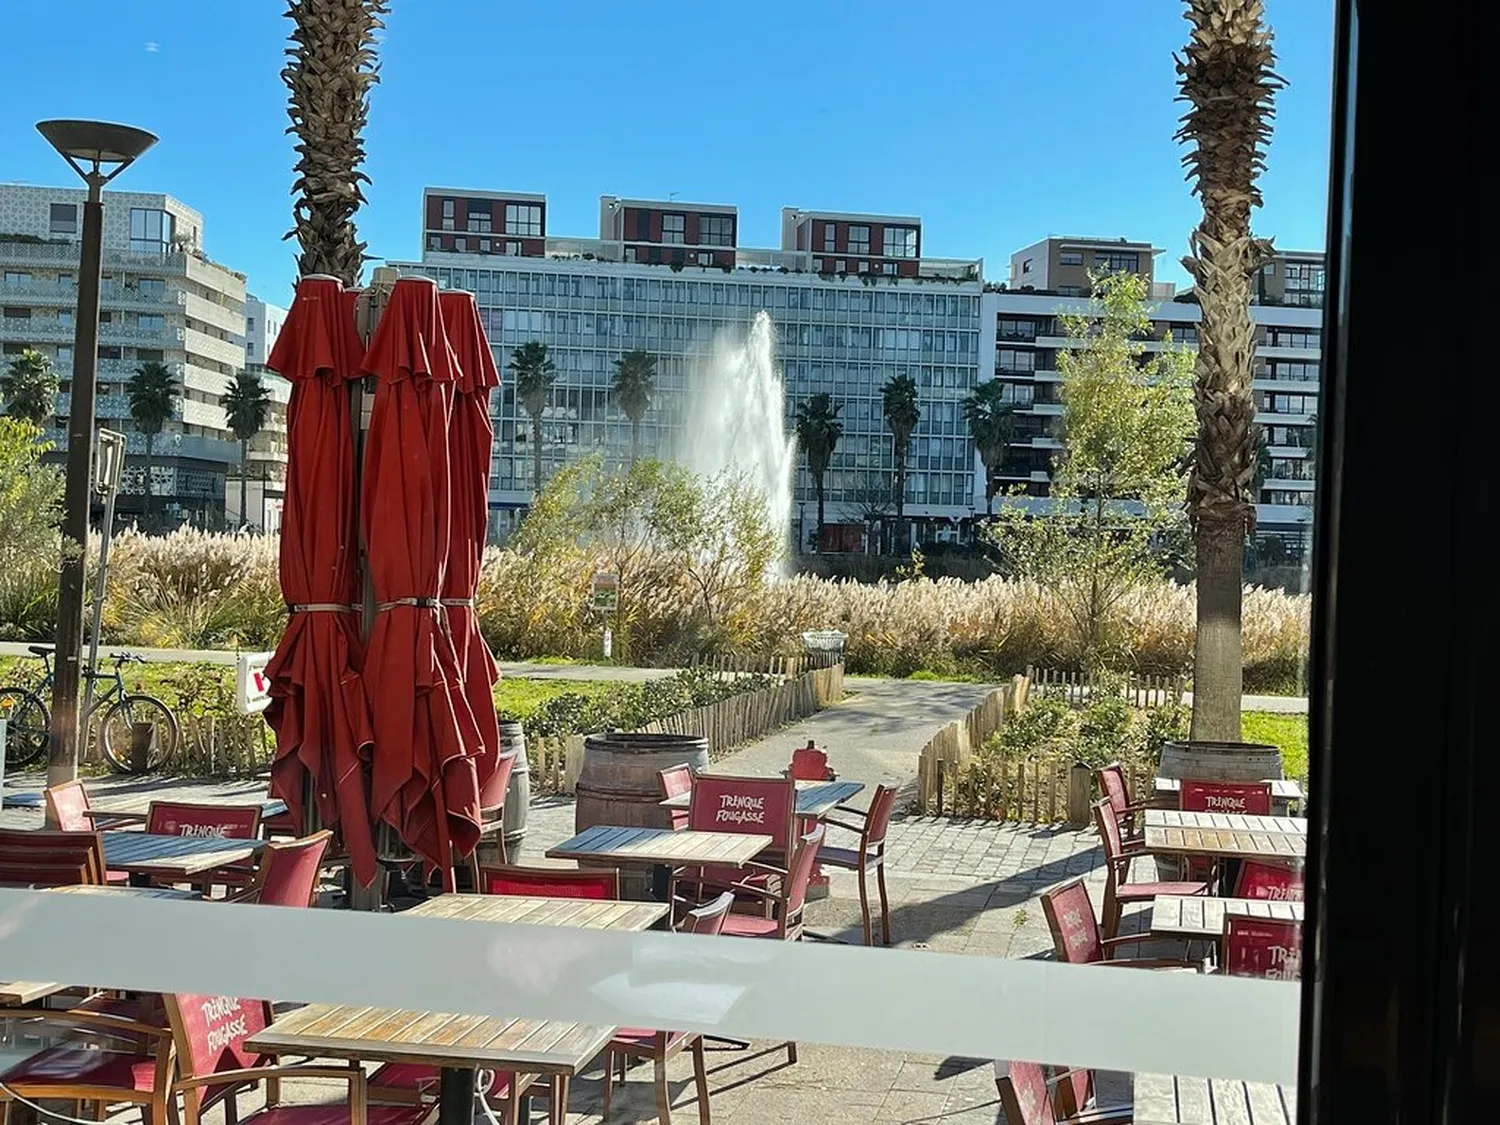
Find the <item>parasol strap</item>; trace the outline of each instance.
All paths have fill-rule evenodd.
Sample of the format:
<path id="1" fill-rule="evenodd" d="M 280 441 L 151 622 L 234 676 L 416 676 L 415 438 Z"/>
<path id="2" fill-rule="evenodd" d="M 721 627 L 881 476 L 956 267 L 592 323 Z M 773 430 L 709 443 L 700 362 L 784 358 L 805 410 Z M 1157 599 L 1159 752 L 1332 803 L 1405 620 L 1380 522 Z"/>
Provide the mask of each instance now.
<path id="1" fill-rule="evenodd" d="M 471 597 L 469 598 L 445 598 L 439 599 L 439 604 L 444 607 L 471 608 L 475 607 L 475 599 Z"/>
<path id="2" fill-rule="evenodd" d="M 356 613 L 361 612 L 362 606 L 333 603 L 287 603 L 286 608 L 289 614 L 321 612 L 350 613 Z"/>
<path id="3" fill-rule="evenodd" d="M 420 608 L 438 608 L 440 604 L 439 599 L 426 597 L 410 597 L 395 599 L 387 602 L 377 603 L 375 607 L 376 612 L 382 612 L 405 606 Z"/>

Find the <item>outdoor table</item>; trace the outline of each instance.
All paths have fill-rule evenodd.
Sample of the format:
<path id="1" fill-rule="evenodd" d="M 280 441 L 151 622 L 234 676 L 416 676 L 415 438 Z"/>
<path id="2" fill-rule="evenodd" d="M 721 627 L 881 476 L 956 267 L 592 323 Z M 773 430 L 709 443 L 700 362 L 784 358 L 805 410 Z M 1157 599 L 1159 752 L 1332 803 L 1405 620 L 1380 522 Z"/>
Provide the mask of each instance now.
<path id="1" fill-rule="evenodd" d="M 1301 922 L 1304 916 L 1304 903 L 1290 901 L 1162 895 L 1153 900 L 1150 930 L 1153 935 L 1165 938 L 1216 941 L 1222 936 L 1226 914 Z"/>
<path id="2" fill-rule="evenodd" d="M 797 781 L 795 814 L 800 817 L 819 819 L 831 812 L 840 804 L 861 792 L 865 787 L 864 783 L 851 781 Z M 672 796 L 659 802 L 662 807 L 670 809 L 689 809 L 691 802 L 691 791 Z"/>
<path id="3" fill-rule="evenodd" d="M 772 843 L 771 835 L 597 825 L 547 850 L 546 858 L 579 860 L 609 866 L 648 864 L 653 866 L 653 896 L 664 903 L 668 897 L 671 869 L 677 867 L 716 866 L 742 867 Z"/>
<path id="4" fill-rule="evenodd" d="M 1133 1120 L 1136 1125 L 1292 1125 L 1296 1120 L 1296 1088 L 1263 1083 L 1144 1074 L 1134 1076 L 1134 1099 Z"/>
<path id="5" fill-rule="evenodd" d="M 1273 801 L 1287 803 L 1294 802 L 1299 804 L 1305 800 L 1305 795 L 1299 783 L 1293 779 L 1263 779 L 1271 784 L 1271 794 Z M 1182 778 L 1155 777 L 1154 788 L 1157 795 L 1170 796 L 1180 793 Z"/>
<path id="6" fill-rule="evenodd" d="M 1306 856 L 1306 820 L 1302 818 L 1255 816 L 1232 814 L 1184 812 L 1173 810 L 1147 809 L 1145 813 L 1145 847 L 1148 852 L 1170 855 L 1194 855 L 1244 859 L 1301 860 Z"/>
<path id="7" fill-rule="evenodd" d="M 600 930 L 607 929 L 637 932 L 648 930 L 668 914 L 666 903 L 647 903 L 526 896 L 462 894 L 442 894 L 401 913 L 405 915 L 482 922 L 567 926 L 573 928 Z"/>
<path id="8" fill-rule="evenodd" d="M 43 793 L 37 790 L 5 792 L 3 796 L 3 808 L 43 809 L 45 803 Z M 150 801 L 138 799 L 124 802 L 104 804 L 92 809 L 94 813 L 107 815 L 144 814 Z M 262 820 L 285 814 L 288 810 L 285 802 L 279 798 L 265 798 L 244 804 L 257 804 L 261 810 Z M 211 803 L 236 804 L 240 802 L 226 801 Z"/>
<path id="9" fill-rule="evenodd" d="M 267 843 L 261 839 L 248 840 L 207 837 L 158 835 L 135 831 L 107 831 L 102 833 L 107 869 L 128 872 L 133 886 L 148 885 L 153 877 L 172 882 L 190 882 L 192 877 L 231 864 L 253 860 Z"/>

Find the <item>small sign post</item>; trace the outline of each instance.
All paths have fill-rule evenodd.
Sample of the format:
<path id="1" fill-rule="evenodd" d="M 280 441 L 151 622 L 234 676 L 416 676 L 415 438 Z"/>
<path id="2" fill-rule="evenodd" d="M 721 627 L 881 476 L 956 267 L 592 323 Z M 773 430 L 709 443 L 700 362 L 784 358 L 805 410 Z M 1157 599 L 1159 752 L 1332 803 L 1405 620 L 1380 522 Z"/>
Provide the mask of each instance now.
<path id="1" fill-rule="evenodd" d="M 235 699 L 237 712 L 247 716 L 264 711 L 270 702 L 270 681 L 263 673 L 274 653 L 270 652 L 240 653 L 236 661 Z"/>
<path id="2" fill-rule="evenodd" d="M 605 622 L 602 639 L 602 652 L 605 660 L 612 659 L 613 639 L 610 621 L 618 613 L 618 575 L 611 572 L 598 572 L 593 576 L 592 594 L 592 607 L 603 616 Z"/>
<path id="3" fill-rule="evenodd" d="M 81 715 L 85 723 L 92 708 L 95 682 L 93 674 L 97 669 L 103 606 L 107 589 L 109 552 L 113 536 L 115 505 L 121 482 L 126 450 L 126 439 L 123 433 L 101 428 L 96 433 L 93 470 L 93 489 L 103 499 L 100 554 L 94 585 L 87 669 Z M 145 488 L 149 498 L 149 479 Z"/>

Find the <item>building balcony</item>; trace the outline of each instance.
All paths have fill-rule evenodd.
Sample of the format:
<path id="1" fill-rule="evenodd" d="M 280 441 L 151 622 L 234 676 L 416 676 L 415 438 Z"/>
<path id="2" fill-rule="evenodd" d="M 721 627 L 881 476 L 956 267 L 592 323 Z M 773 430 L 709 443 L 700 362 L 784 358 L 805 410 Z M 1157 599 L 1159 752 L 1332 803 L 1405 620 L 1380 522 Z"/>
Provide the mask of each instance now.
<path id="1" fill-rule="evenodd" d="M 75 242 L 48 242 L 40 243 L 14 242 L 0 239 L 0 261 L 7 264 L 42 263 L 76 268 L 80 259 L 80 245 Z M 103 254 L 103 269 L 139 269 L 182 275 L 186 273 L 188 256 L 181 252 L 135 252 L 106 249 Z"/>
<path id="2" fill-rule="evenodd" d="M 228 428 L 226 412 L 222 406 L 188 399 L 180 399 L 178 405 L 177 413 L 183 423 L 226 432 Z"/>
<path id="3" fill-rule="evenodd" d="M 1314 360 L 1318 358 L 1321 352 L 1321 347 L 1293 347 L 1265 345 L 1259 344 L 1255 347 L 1255 356 L 1260 359 L 1277 359 Z"/>
<path id="4" fill-rule="evenodd" d="M 188 352 L 234 369 L 242 369 L 244 364 L 244 348 L 229 340 L 223 340 L 195 329 L 177 329 L 182 335 L 183 344 Z"/>
<path id="5" fill-rule="evenodd" d="M 61 322 L 51 317 L 5 317 L 0 319 L 0 340 L 28 344 L 41 341 L 56 342 L 71 342 L 75 336 L 72 322 Z"/>
<path id="6" fill-rule="evenodd" d="M 176 295 L 188 317 L 234 335 L 243 335 L 245 331 L 245 319 L 242 301 L 237 312 L 233 307 L 219 304 L 193 293 L 178 291 Z"/>

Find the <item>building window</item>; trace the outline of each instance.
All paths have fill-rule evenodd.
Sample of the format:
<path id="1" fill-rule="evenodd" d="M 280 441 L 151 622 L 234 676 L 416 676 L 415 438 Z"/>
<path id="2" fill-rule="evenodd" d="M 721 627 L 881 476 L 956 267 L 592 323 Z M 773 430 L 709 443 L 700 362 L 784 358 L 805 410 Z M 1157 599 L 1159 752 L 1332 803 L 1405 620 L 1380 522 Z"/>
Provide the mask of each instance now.
<path id="1" fill-rule="evenodd" d="M 454 238 L 454 252 L 463 253 L 467 252 L 467 239 L 461 235 Z"/>
<path id="2" fill-rule="evenodd" d="M 507 241 L 505 244 L 505 252 L 507 255 L 520 256 L 522 252 L 522 244 L 518 241 Z"/>
<path id="3" fill-rule="evenodd" d="M 699 251 L 696 255 L 697 264 L 701 266 L 709 266 L 713 264 L 713 255 L 709 252 Z"/>
<path id="4" fill-rule="evenodd" d="M 635 246 L 628 246 L 624 248 L 624 261 L 632 263 L 637 262 L 637 251 Z"/>
<path id="5" fill-rule="evenodd" d="M 27 284 L 31 282 L 32 278 L 31 274 L 24 272 L 10 271 L 6 271 L 4 277 L 6 285 L 21 284 Z"/>
<path id="6" fill-rule="evenodd" d="M 997 340 L 1035 340 L 1038 333 L 1038 326 L 1035 320 L 1000 318 L 997 322 Z"/>
<path id="7" fill-rule="evenodd" d="M 49 230 L 51 234 L 78 234 L 77 204 L 59 204 L 55 203 L 50 205 Z"/>
<path id="8" fill-rule="evenodd" d="M 1036 352 L 1028 350 L 999 348 L 996 353 L 996 370 L 1015 372 L 1029 372 L 1035 369 Z"/>
<path id="9" fill-rule="evenodd" d="M 1060 285 L 1057 290 L 1059 295 L 1067 297 L 1079 297 L 1083 295 L 1082 287 L 1074 285 Z"/>
<path id="10" fill-rule="evenodd" d="M 479 239 L 479 253 L 491 253 L 491 240 L 486 238 Z"/>
<path id="11" fill-rule="evenodd" d="M 135 252 L 160 253 L 168 249 L 172 240 L 174 231 L 174 220 L 172 214 L 156 209 L 132 208 L 130 212 L 130 249 Z"/>
<path id="12" fill-rule="evenodd" d="M 155 298 L 161 298 L 165 296 L 166 288 L 165 279 L 144 277 L 138 280 L 139 292 L 144 296 Z"/>
<path id="13" fill-rule="evenodd" d="M 1139 254 L 1135 252 L 1119 251 L 1095 251 L 1095 263 L 1097 268 L 1109 272 L 1139 272 Z"/>
<path id="14" fill-rule="evenodd" d="M 841 274 L 847 272 L 846 267 L 846 262 L 841 259 L 836 261 L 835 266 L 835 272 Z"/>
<path id="15" fill-rule="evenodd" d="M 4 307 L 2 316 L 6 319 L 31 319 L 31 309 L 18 307 Z"/>
<path id="16" fill-rule="evenodd" d="M 1276 271 L 1274 262 L 1270 263 L 1266 263 L 1262 268 L 1262 272 L 1263 276 L 1270 277 L 1275 276 Z"/>
<path id="17" fill-rule="evenodd" d="M 58 364 L 71 364 L 73 356 L 73 350 L 72 345 L 58 345 L 55 349 L 55 359 Z"/>
<path id="18" fill-rule="evenodd" d="M 60 326 L 66 327 L 73 325 L 73 311 L 65 309 L 58 310 L 57 319 Z"/>
<path id="19" fill-rule="evenodd" d="M 685 216 L 678 214 L 662 214 L 662 242 L 666 244 L 683 244 L 685 240 Z"/>
<path id="20" fill-rule="evenodd" d="M 1079 251 L 1062 251 L 1059 255 L 1059 262 L 1060 266 L 1082 267 L 1083 263 L 1083 254 Z"/>
<path id="21" fill-rule="evenodd" d="M 441 225 L 443 230 L 450 231 L 455 229 L 455 201 L 451 199 L 446 199 L 442 201 L 442 214 Z"/>
<path id="22" fill-rule="evenodd" d="M 726 215 L 705 214 L 699 216 L 699 236 L 698 241 L 700 245 L 733 246 L 733 217 Z"/>
<path id="23" fill-rule="evenodd" d="M 1029 274 L 1032 269 L 1032 259 L 1024 259 L 1022 263 L 1021 270 L 1021 274 Z"/>
<path id="24" fill-rule="evenodd" d="M 823 223 L 823 249 L 825 253 L 831 253 L 836 252 L 836 237 L 837 231 L 836 224 L 829 222 Z"/>
<path id="25" fill-rule="evenodd" d="M 165 329 L 165 318 L 159 314 L 143 314 L 137 314 L 137 328 L 144 331 L 159 332 Z"/>
<path id="26" fill-rule="evenodd" d="M 478 202 L 470 201 L 467 207 L 467 231 L 478 233 L 490 233 L 492 229 L 492 205 L 487 202 Z"/>
<path id="27" fill-rule="evenodd" d="M 898 270 L 897 264 L 893 262 L 882 263 L 882 272 L 889 275 L 895 275 Z"/>
<path id="28" fill-rule="evenodd" d="M 867 255 L 870 251 L 870 227 L 862 225 L 849 225 L 848 230 L 847 252 L 852 255 Z"/>
<path id="29" fill-rule="evenodd" d="M 428 249 L 434 251 L 441 250 L 441 236 L 434 234 L 428 236 Z"/>
<path id="30" fill-rule="evenodd" d="M 517 204 L 505 204 L 505 234 L 523 237 L 542 237 L 542 209 L 540 205 Z"/>
<path id="31" fill-rule="evenodd" d="M 884 228 L 883 241 L 883 252 L 885 257 L 915 259 L 918 254 L 918 230 L 913 227 L 888 226 Z"/>

